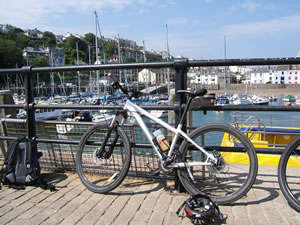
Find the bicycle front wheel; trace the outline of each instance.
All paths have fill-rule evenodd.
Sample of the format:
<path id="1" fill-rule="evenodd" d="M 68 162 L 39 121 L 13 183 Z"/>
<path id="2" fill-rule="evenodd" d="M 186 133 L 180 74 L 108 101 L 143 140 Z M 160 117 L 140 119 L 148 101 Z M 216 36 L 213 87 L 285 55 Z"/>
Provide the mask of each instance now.
<path id="1" fill-rule="evenodd" d="M 104 124 L 96 124 L 89 129 L 82 137 L 80 141 L 78 152 L 77 151 L 76 166 L 77 172 L 82 183 L 91 191 L 98 193 L 106 193 L 116 188 L 125 178 L 130 166 L 131 160 L 130 142 L 124 130 L 120 127 L 113 130 L 109 138 L 105 147 L 105 151 L 109 149 L 117 134 L 118 138 L 111 155 L 105 158 L 98 158 L 96 155 L 97 150 L 99 150 L 108 130 L 108 125 Z"/>
<path id="2" fill-rule="evenodd" d="M 280 188 L 283 194 L 291 207 L 300 212 L 300 138 L 297 138 L 289 144 L 281 156 L 278 168 L 278 177 Z"/>
<path id="3" fill-rule="evenodd" d="M 242 134 L 241 132 L 230 126 L 225 124 L 212 124 L 197 128 L 189 136 L 189 137 L 208 152 L 218 158 L 218 164 L 216 165 L 187 167 L 177 170 L 179 178 L 184 188 L 191 194 L 196 194 L 200 192 L 207 194 L 216 202 L 222 204 L 227 204 L 237 200 L 246 194 L 254 183 L 256 178 L 258 165 L 256 153 L 252 144 L 247 137 Z M 206 155 L 193 145 L 186 140 L 180 145 L 180 152 L 182 155 L 182 162 L 209 162 Z"/>

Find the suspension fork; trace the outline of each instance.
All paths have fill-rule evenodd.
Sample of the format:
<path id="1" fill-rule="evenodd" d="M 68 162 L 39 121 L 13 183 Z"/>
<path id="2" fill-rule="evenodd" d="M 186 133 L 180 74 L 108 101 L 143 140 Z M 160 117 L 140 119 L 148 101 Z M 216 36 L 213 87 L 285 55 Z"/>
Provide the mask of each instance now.
<path id="1" fill-rule="evenodd" d="M 119 126 L 119 122 L 118 122 L 117 118 L 119 115 L 123 115 L 126 120 L 127 116 L 127 113 L 124 111 L 118 111 L 111 122 L 106 135 L 99 149 L 97 150 L 96 155 L 99 158 L 103 158 L 107 159 L 110 158 L 111 155 L 118 140 L 119 136 L 117 130 Z M 105 149 L 105 147 L 110 137 L 113 130 L 117 131 L 116 132 L 116 134 L 111 143 L 108 150 Z"/>

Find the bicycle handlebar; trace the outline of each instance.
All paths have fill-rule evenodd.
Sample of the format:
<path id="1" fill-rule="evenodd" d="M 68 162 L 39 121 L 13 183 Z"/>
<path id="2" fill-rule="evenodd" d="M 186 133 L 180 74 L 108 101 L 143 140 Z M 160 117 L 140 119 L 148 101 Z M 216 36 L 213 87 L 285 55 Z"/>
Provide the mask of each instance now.
<path id="1" fill-rule="evenodd" d="M 144 95 L 144 94 L 138 91 L 128 91 L 127 88 L 126 88 L 121 85 L 120 85 L 119 81 L 116 81 L 112 83 L 112 87 L 118 89 L 120 89 L 123 93 L 129 97 L 129 99 L 136 98 L 140 97 L 140 96 Z M 146 93 L 145 95 L 147 95 Z"/>

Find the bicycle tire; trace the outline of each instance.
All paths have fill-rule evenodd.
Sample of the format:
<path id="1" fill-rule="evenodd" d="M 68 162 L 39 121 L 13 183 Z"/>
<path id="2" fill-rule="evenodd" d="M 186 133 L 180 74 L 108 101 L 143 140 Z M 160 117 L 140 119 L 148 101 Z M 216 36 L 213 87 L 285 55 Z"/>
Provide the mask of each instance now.
<path id="1" fill-rule="evenodd" d="M 280 158 L 278 169 L 278 181 L 282 192 L 284 196 L 288 202 L 290 206 L 299 212 L 300 210 L 300 138 L 296 138 L 289 144 L 283 153 Z"/>
<path id="2" fill-rule="evenodd" d="M 178 169 L 177 172 L 181 183 L 186 190 L 191 194 L 196 194 L 200 192 L 207 194 L 216 202 L 220 204 L 226 204 L 231 203 L 239 199 L 247 193 L 255 181 L 258 168 L 257 156 L 253 146 L 249 139 L 238 130 L 227 124 L 209 124 L 198 128 L 189 134 L 189 137 L 209 152 L 218 155 L 218 151 L 222 157 L 221 163 L 219 168 L 208 166 L 203 166 L 193 167 L 190 173 L 187 168 Z M 196 161 L 200 161 L 204 162 L 206 159 L 205 155 L 199 150 L 194 148 L 191 144 L 184 140 L 180 146 L 179 151 L 182 157 L 180 162 Z M 231 153 L 223 150 L 232 151 L 236 148 L 244 153 L 239 152 Z M 188 175 L 192 173 L 192 177 Z"/>
<path id="3" fill-rule="evenodd" d="M 129 139 L 123 129 L 120 126 L 113 130 L 105 148 L 109 148 L 109 143 L 111 143 L 117 132 L 119 136 L 118 141 L 115 146 L 111 156 L 107 159 L 99 159 L 96 155 L 96 149 L 100 147 L 107 133 L 108 125 L 99 123 L 91 127 L 81 138 L 76 159 L 76 166 L 77 172 L 82 183 L 91 191 L 97 193 L 106 193 L 118 187 L 127 175 L 131 162 L 131 151 Z"/>

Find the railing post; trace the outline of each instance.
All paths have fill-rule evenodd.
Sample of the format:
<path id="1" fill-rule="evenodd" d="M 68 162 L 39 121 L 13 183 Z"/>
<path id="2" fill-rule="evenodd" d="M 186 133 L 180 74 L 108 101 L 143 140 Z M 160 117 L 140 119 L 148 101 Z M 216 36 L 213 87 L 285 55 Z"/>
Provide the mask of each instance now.
<path id="1" fill-rule="evenodd" d="M 184 58 L 182 59 L 175 59 L 174 63 L 175 71 L 175 119 L 175 126 L 177 126 L 179 124 L 181 116 L 182 116 L 183 112 L 182 105 L 185 104 L 186 104 L 186 96 L 182 95 L 176 95 L 176 92 L 179 90 L 186 90 L 187 88 L 187 71 L 188 59 Z M 186 132 L 186 121 L 185 119 L 184 125 L 182 129 Z"/>
<path id="2" fill-rule="evenodd" d="M 26 101 L 25 108 L 27 115 L 27 135 L 30 140 L 36 137 L 35 117 L 34 102 L 33 87 L 32 70 L 31 72 L 32 67 L 30 66 L 25 66 L 23 67 L 22 68 L 22 74 L 26 75 L 25 76 L 25 85 Z"/>
<path id="3" fill-rule="evenodd" d="M 175 73 L 175 101 L 174 105 L 175 117 L 175 127 L 177 127 L 183 114 L 183 110 L 182 105 L 187 103 L 186 102 L 186 96 L 182 95 L 176 95 L 177 90 L 186 90 L 187 88 L 187 72 L 188 68 L 187 67 L 188 63 L 188 59 L 184 58 L 182 59 L 175 59 L 174 63 Z M 186 191 L 180 182 L 176 172 L 175 175 L 175 189 L 179 192 L 184 192 Z M 187 123 L 186 118 L 185 118 L 182 129 L 185 133 L 187 130 Z M 182 141 L 180 137 L 177 142 L 177 143 L 179 147 Z"/>

